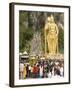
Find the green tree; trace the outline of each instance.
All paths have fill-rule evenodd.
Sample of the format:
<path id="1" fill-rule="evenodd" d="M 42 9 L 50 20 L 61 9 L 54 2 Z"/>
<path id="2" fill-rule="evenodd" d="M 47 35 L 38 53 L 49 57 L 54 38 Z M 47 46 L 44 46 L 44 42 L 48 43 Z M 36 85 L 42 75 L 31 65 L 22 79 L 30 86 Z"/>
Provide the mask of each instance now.
<path id="1" fill-rule="evenodd" d="M 30 18 L 28 12 L 22 12 L 21 10 L 19 18 L 19 27 L 20 25 L 19 30 L 19 47 L 21 52 L 23 52 L 25 50 L 29 52 L 30 50 L 30 46 L 29 42 L 33 37 L 33 31 L 32 27 L 29 26 L 31 25 L 27 23 L 31 23 L 29 21 Z"/>
<path id="2" fill-rule="evenodd" d="M 60 28 L 59 29 L 59 33 L 58 40 L 59 52 L 63 53 L 64 51 L 64 30 Z"/>

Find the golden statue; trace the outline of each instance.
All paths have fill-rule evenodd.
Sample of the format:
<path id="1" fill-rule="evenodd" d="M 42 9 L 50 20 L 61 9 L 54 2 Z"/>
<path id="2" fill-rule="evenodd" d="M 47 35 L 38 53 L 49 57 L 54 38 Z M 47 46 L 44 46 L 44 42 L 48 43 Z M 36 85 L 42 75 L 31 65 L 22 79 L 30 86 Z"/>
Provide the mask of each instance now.
<path id="1" fill-rule="evenodd" d="M 47 54 L 47 49 L 48 49 L 49 53 L 49 54 L 53 54 L 53 55 L 57 53 L 58 53 L 58 28 L 54 20 L 54 18 L 52 14 L 51 16 L 47 18 L 47 23 L 46 21 L 44 32 L 45 30 L 45 54 Z M 46 43 L 47 43 L 47 44 L 46 45 Z M 48 47 L 48 48 L 47 48 L 47 47 Z"/>

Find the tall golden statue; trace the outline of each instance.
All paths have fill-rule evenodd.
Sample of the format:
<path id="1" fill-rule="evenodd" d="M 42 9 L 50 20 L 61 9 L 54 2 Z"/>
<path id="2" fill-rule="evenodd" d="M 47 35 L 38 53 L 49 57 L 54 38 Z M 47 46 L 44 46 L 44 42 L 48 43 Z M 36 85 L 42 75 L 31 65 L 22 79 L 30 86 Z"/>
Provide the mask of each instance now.
<path id="1" fill-rule="evenodd" d="M 57 53 L 58 53 L 58 28 L 54 20 L 54 18 L 52 14 L 51 16 L 47 18 L 47 21 L 45 25 L 45 31 L 44 29 L 45 33 L 45 54 L 47 54 L 47 49 L 48 49 L 49 53 L 49 54 L 53 54 L 53 55 Z M 46 43 L 47 43 L 47 44 L 46 45 Z M 48 47 L 48 48 L 47 48 L 47 47 Z"/>

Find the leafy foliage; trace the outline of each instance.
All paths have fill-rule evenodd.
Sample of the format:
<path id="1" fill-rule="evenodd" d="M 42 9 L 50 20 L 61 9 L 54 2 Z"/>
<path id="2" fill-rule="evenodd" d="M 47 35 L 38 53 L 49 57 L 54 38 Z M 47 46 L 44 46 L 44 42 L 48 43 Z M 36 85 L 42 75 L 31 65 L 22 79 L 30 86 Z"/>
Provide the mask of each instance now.
<path id="1" fill-rule="evenodd" d="M 29 52 L 30 50 L 30 46 L 29 42 L 33 37 L 33 29 L 30 27 L 26 27 L 27 21 L 28 23 L 27 18 L 28 18 L 27 15 L 29 13 L 25 12 L 21 12 L 20 15 L 20 29 L 19 27 L 20 31 L 20 35 L 18 36 L 20 36 L 19 40 L 20 44 L 19 42 L 19 47 L 21 52 L 25 51 L 25 50 Z M 24 25 L 24 23 L 25 23 L 25 24 Z"/>
<path id="2" fill-rule="evenodd" d="M 64 49 L 64 29 L 63 31 L 60 27 L 59 29 L 59 33 L 58 40 L 59 52 L 63 53 Z"/>

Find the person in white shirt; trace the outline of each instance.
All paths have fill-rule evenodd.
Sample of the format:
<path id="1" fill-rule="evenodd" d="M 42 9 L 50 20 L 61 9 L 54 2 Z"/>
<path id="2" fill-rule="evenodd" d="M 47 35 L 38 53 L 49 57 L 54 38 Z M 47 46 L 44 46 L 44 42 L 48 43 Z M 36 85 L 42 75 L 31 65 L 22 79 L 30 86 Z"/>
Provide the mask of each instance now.
<path id="1" fill-rule="evenodd" d="M 30 64 L 28 68 L 29 72 L 29 79 L 31 76 L 31 68 Z"/>
<path id="2" fill-rule="evenodd" d="M 64 75 L 64 68 L 62 67 L 60 67 L 60 76 L 63 77 Z"/>
<path id="3" fill-rule="evenodd" d="M 49 70 L 48 77 L 49 78 L 53 77 L 52 76 L 52 74 Z"/>
<path id="4" fill-rule="evenodd" d="M 24 65 L 23 63 L 20 63 L 20 67 L 19 65 L 20 71 L 20 79 L 23 79 L 23 77 Z"/>
<path id="5" fill-rule="evenodd" d="M 43 73 L 43 67 L 44 66 L 40 65 L 39 70 L 39 74 L 42 79 Z"/>
<path id="6" fill-rule="evenodd" d="M 54 76 L 54 66 L 52 69 L 52 76 Z"/>

